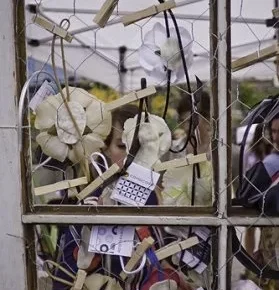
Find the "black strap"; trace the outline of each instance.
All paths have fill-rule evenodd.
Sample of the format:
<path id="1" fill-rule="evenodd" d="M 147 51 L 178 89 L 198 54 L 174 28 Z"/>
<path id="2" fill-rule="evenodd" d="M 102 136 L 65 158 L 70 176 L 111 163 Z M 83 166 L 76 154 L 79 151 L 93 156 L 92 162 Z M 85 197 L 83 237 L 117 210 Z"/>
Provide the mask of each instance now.
<path id="1" fill-rule="evenodd" d="M 232 228 L 232 251 L 234 255 L 243 266 L 249 270 L 256 274 L 262 278 L 272 279 L 279 280 L 279 271 L 273 270 L 267 265 L 260 265 L 255 259 L 251 257 L 243 247 L 240 242 L 237 236 L 235 228 Z"/>

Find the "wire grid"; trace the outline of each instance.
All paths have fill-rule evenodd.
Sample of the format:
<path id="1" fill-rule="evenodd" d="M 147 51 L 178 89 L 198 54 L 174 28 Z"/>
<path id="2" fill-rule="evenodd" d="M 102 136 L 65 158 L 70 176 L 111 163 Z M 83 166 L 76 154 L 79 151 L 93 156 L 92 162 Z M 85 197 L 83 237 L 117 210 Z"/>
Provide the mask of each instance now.
<path id="1" fill-rule="evenodd" d="M 120 69 L 122 64 L 118 59 L 118 45 L 112 49 L 111 54 L 105 52 L 109 51 L 108 46 L 102 45 L 99 46 L 99 42 L 103 43 L 102 35 L 102 30 L 96 27 L 92 22 L 92 14 L 83 14 L 78 5 L 79 1 L 73 1 L 69 11 L 59 11 L 59 21 L 65 18 L 77 27 L 74 36 L 74 40 L 72 44 L 68 46 L 65 44 L 67 75 L 72 76 L 73 84 L 77 87 L 79 81 L 78 76 L 88 76 L 85 72 L 96 59 L 101 59 L 103 66 L 111 69 L 117 77 L 113 79 L 103 75 L 100 78 L 92 76 L 92 80 L 106 83 L 112 82 L 111 86 L 114 90 L 128 93 L 133 89 L 140 87 L 139 83 L 134 84 L 133 79 L 139 80 L 139 76 L 142 76 L 142 72 L 135 60 L 139 46 L 144 42 L 144 36 L 150 28 L 154 22 L 154 17 L 144 20 L 132 25 L 129 32 L 129 27 L 124 30 L 118 23 L 120 22 L 121 10 L 119 6 L 115 9 L 115 14 L 111 17 L 107 31 L 112 33 L 114 25 L 118 30 L 122 29 L 126 33 L 132 33 L 136 30 L 138 48 L 128 49 L 123 60 L 128 72 L 125 76 L 121 76 Z M 254 70 L 261 70 L 265 73 L 271 71 L 275 75 L 277 74 L 271 59 L 267 61 L 251 66 L 239 73 L 232 74 L 232 78 L 237 77 L 233 86 L 232 101 L 226 105 L 226 110 L 217 113 L 217 118 L 215 114 L 210 118 L 200 110 L 203 104 L 194 112 L 198 117 L 201 129 L 205 132 L 203 136 L 205 140 L 204 142 L 212 145 L 210 151 L 215 152 L 221 146 L 232 150 L 232 162 L 234 163 L 236 159 L 234 155 L 234 145 L 229 141 L 224 143 L 224 139 L 220 137 L 219 130 L 226 114 L 228 110 L 239 112 L 244 108 L 246 109 L 251 107 L 241 97 L 241 93 L 239 89 L 243 79 L 249 77 Z M 208 35 L 201 39 L 195 32 L 201 24 L 200 19 L 205 19 L 209 14 L 208 4 L 202 1 L 204 5 L 197 15 L 191 19 L 183 20 L 183 16 L 178 16 L 179 22 L 190 31 L 194 53 L 194 62 L 193 66 L 190 70 L 191 79 L 193 82 L 193 75 L 202 73 L 202 69 L 195 71 L 195 64 L 206 58 L 205 66 L 209 65 L 212 60 L 219 60 L 215 52 L 210 55 L 209 46 L 210 39 Z M 240 22 L 245 31 L 244 36 L 254 38 L 246 48 L 252 51 L 260 49 L 271 41 L 274 31 L 273 27 L 263 30 L 254 27 L 249 20 L 249 5 L 248 1 L 238 1 L 233 7 L 232 12 L 233 22 L 224 32 L 231 30 L 233 35 L 234 29 Z M 221 234 L 219 238 L 219 243 L 226 238 L 227 233 L 226 231 L 227 227 L 238 225 L 246 225 L 245 229 L 241 228 L 237 228 L 237 232 L 240 239 L 243 243 L 245 233 L 254 228 L 257 224 L 261 223 L 267 226 L 273 226 L 277 225 L 277 218 L 267 217 L 262 211 L 256 218 L 251 215 L 251 219 L 246 220 L 240 216 L 227 217 L 225 212 L 217 206 L 216 212 L 218 212 L 221 219 L 213 218 L 214 225 L 219 227 Z M 237 183 L 238 176 L 232 172 L 233 176 L 232 181 L 228 180 L 226 186 L 218 189 L 214 195 L 211 184 L 212 178 L 212 164 L 209 164 L 209 169 L 201 179 L 196 179 L 197 192 L 197 197 L 195 205 L 204 206 L 211 206 L 215 198 L 219 199 L 231 190 L 232 182 Z M 215 272 L 213 271 L 218 271 L 219 275 L 225 275 L 223 269 L 229 268 L 232 262 L 232 281 L 238 280 L 240 275 L 239 266 L 235 266 L 235 257 L 228 252 L 224 265 L 219 261 L 218 267 L 213 262 L 206 270 L 210 278 L 206 277 L 202 277 L 199 285 L 195 285 L 193 289 L 196 289 L 201 286 L 205 286 L 209 289 L 214 289 L 217 285 L 214 280 Z M 51 34 L 44 35 L 44 31 L 38 28 L 28 20 L 28 15 L 27 13 L 26 29 L 28 38 L 29 31 L 38 30 L 43 37 L 40 37 L 41 41 L 42 53 L 45 53 L 44 61 L 38 66 L 43 70 L 48 69 L 48 65 L 50 58 L 50 48 Z M 180 116 L 176 113 L 172 116 L 168 115 L 167 121 L 173 121 L 172 132 L 173 135 L 182 133 L 179 129 L 183 128 L 187 132 L 191 115 L 188 110 L 187 116 Z M 175 199 L 171 194 L 167 193 L 158 199 L 164 202 L 159 205 L 180 206 L 190 205 L 190 197 L 180 193 Z M 177 101 L 181 98 L 189 97 L 191 94 L 185 85 L 174 84 L 171 89 L 172 94 L 178 95 L 178 99 L 171 98 L 169 110 L 172 113 L 176 107 Z M 43 174 L 39 175 L 42 181 L 37 182 L 40 185 L 73 177 L 73 171 L 59 168 L 48 182 Z M 45 8 L 49 1 L 37 1 L 36 3 L 39 7 L 38 13 L 45 17 L 57 19 L 57 13 Z M 242 46 L 235 46 L 232 38 L 232 59 L 242 56 Z M 276 256 L 268 253 L 263 266 L 268 265 L 276 268 Z M 34 141 L 37 133 L 31 126 L 31 130 L 24 129 L 24 139 L 28 139 Z M 27 176 L 33 175 L 34 168 L 38 169 L 37 166 L 42 164 L 42 156 L 41 154 L 30 168 Z M 185 218 L 181 217 L 183 228 L 187 229 L 186 224 L 191 225 L 199 220 L 193 214 L 193 219 L 189 218 L 188 224 Z M 210 91 L 210 84 L 217 80 L 217 76 L 214 73 L 211 80 L 203 82 L 203 89 Z M 105 255 L 103 255 L 100 269 L 109 275 L 116 275 L 108 270 L 105 261 Z M 55 54 L 57 65 L 61 67 L 61 55 L 59 51 L 59 45 L 55 45 Z M 37 55 L 34 48 L 27 46 L 27 56 L 35 59 Z M 264 142 L 273 146 L 267 133 L 263 133 L 261 138 L 257 142 Z M 271 229 L 274 236 L 276 237 L 276 228 L 267 228 L 262 229 L 262 236 L 270 234 Z M 198 225 L 207 225 L 210 220 L 202 213 Z M 273 281 L 269 282 L 253 278 L 258 286 L 266 285 L 273 285 Z M 76 54 L 74 61 L 66 56 L 72 49 L 77 49 L 79 53 Z M 62 252 L 62 256 L 59 262 L 67 263 L 60 245 L 61 241 L 57 241 L 56 248 Z M 180 221 L 167 218 L 159 223 L 173 224 L 174 225 Z M 171 172 L 168 177 L 168 182 L 176 181 L 178 174 Z M 61 197 L 54 207 L 59 209 L 63 207 L 61 203 L 65 200 Z M 265 241 L 263 237 L 261 241 L 256 243 L 256 247 L 264 247 Z M 40 254 L 42 250 L 41 246 L 37 241 L 33 243 Z M 100 205 L 93 204 L 97 213 L 102 210 Z M 212 228 L 212 241 L 216 242 L 217 236 Z M 216 112 L 216 102 L 211 100 L 212 110 Z M 190 193 L 191 183 L 188 178 L 187 183 L 187 192 Z M 165 80 L 151 83 L 158 86 L 164 84 Z M 151 113 L 156 111 L 156 114 L 162 114 L 162 110 L 157 113 L 156 108 L 151 107 Z M 207 152 L 207 147 L 200 146 L 200 152 Z M 149 217 L 148 222 L 159 222 L 155 218 Z M 224 250 L 219 245 L 218 251 L 219 255 Z M 46 289 L 48 281 L 43 283 L 42 289 Z M 37 86 L 41 86 L 41 79 L 35 85 L 35 91 Z M 206 193 L 206 199 L 203 195 L 198 195 L 201 191 Z M 84 28 L 87 33 L 77 33 Z M 46 165 L 43 167 L 58 167 L 55 165 Z M 61 222 L 61 217 L 57 216 L 57 223 Z M 144 209 L 138 208 L 137 212 L 144 212 Z M 231 286 L 229 282 L 231 277 L 228 277 L 228 289 Z M 215 35 L 218 40 L 222 39 L 220 35 Z M 192 88 L 195 92 L 195 85 L 192 81 Z M 246 150 L 250 152 L 255 144 Z M 65 82 L 61 73 L 61 83 Z M 175 274 L 184 269 L 176 269 Z M 226 166 L 225 161 L 221 159 L 221 163 Z M 34 154 L 34 150 L 30 150 L 30 155 Z M 190 166 L 184 171 L 191 171 Z M 273 246 L 272 254 L 274 254 L 275 246 Z M 118 82 L 121 77 L 124 82 Z M 32 92 L 29 96 L 30 100 L 33 94 Z M 161 191 L 161 187 L 157 186 L 157 189 Z M 33 208 L 33 201 L 29 206 Z M 213 253 L 213 257 L 216 258 L 216 253 Z M 213 0 L 212 6 L 217 2 Z M 116 126 L 111 128 L 119 130 Z M 185 187 L 182 192 L 185 193 L 186 189 Z M 162 94 L 166 93 L 163 88 Z M 52 195 L 49 199 L 54 200 Z M 190 214 L 194 212 L 189 209 Z M 53 237 L 51 235 L 45 234 L 49 237 Z M 188 9 L 191 11 L 191 4 Z M 165 23 L 159 18 L 161 23 Z M 104 222 L 108 222 L 104 217 Z M 67 223 L 65 219 L 62 223 Z M 37 265 L 40 263 L 33 261 Z M 241 115 L 242 120 L 245 116 Z M 136 10 L 137 6 L 132 9 Z M 174 156 L 168 158 L 176 157 L 175 153 Z M 112 189 L 111 185 L 108 190 Z M 234 92 L 234 84 L 236 88 Z M 37 159 L 33 156 L 33 160 Z M 221 63 L 221 66 L 226 64 Z"/>

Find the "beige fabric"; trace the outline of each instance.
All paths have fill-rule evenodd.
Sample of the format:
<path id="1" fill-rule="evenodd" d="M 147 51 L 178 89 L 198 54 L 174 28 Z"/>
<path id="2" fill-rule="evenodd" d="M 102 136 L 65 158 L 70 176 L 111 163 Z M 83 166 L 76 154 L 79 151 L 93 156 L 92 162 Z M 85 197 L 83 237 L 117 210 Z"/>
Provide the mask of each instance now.
<path id="1" fill-rule="evenodd" d="M 176 281 L 172 280 L 164 280 L 159 282 L 158 282 L 154 284 L 150 287 L 150 290 L 177 290 L 178 288 Z"/>
<path id="2" fill-rule="evenodd" d="M 91 228 L 87 226 L 83 226 L 81 233 L 81 240 L 80 247 L 78 251 L 77 265 L 79 269 L 86 269 L 90 266 L 91 262 L 95 255 L 95 253 L 89 252 L 88 251 L 89 242 L 90 240 Z"/>
<path id="3" fill-rule="evenodd" d="M 92 274 L 88 276 L 87 277 L 85 281 L 85 285 L 88 289 L 89 290 L 99 290 L 107 281 L 108 283 L 105 289 L 108 290 L 123 290 L 119 283 L 119 282 L 116 281 L 116 279 L 106 276 L 99 274 Z"/>

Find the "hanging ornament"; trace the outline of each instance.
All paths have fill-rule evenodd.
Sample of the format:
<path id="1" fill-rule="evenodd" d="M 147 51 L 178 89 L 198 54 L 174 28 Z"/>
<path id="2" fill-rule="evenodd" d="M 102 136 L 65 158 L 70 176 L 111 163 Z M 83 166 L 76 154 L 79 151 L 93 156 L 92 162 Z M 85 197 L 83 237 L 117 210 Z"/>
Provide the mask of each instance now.
<path id="1" fill-rule="evenodd" d="M 150 31 L 148 31 L 144 37 L 142 46 L 139 49 L 139 62 L 148 75 L 161 84 L 165 84 L 167 80 L 167 73 L 169 69 L 172 72 L 171 77 L 171 83 L 178 83 L 185 75 L 178 41 L 176 32 L 174 28 L 170 28 L 170 37 L 166 36 L 165 27 L 159 23 L 156 23 Z M 183 50 L 188 70 L 193 61 L 192 45 L 193 41 L 189 32 L 184 27 L 179 27 L 179 34 L 180 32 L 183 48 Z"/>
<path id="2" fill-rule="evenodd" d="M 148 114 L 148 118 L 149 122 L 145 122 L 144 113 L 142 113 L 141 123 L 139 129 L 138 136 L 140 147 L 134 159 L 134 162 L 147 168 L 151 168 L 156 162 L 159 162 L 160 158 L 168 151 L 171 145 L 171 133 L 165 121 L 161 118 L 157 116 L 152 114 Z M 127 120 L 124 125 L 124 129 L 122 137 L 122 141 L 126 146 L 128 154 L 131 147 L 137 120 L 137 115 L 135 117 Z"/>
<path id="3" fill-rule="evenodd" d="M 100 150 L 104 145 L 103 141 L 108 135 L 111 129 L 111 113 L 105 110 L 104 103 L 83 89 L 73 87 L 69 87 L 69 99 L 67 102 L 68 110 L 60 92 L 56 95 L 47 97 L 36 109 L 35 128 L 41 131 L 36 138 L 37 143 L 41 146 L 42 151 L 47 155 L 61 162 L 68 158 L 75 164 L 89 157 L 92 153 Z M 65 87 L 62 91 L 65 96 L 66 94 Z M 68 108 L 72 114 L 69 113 Z M 75 119 L 75 125 L 73 121 Z"/>

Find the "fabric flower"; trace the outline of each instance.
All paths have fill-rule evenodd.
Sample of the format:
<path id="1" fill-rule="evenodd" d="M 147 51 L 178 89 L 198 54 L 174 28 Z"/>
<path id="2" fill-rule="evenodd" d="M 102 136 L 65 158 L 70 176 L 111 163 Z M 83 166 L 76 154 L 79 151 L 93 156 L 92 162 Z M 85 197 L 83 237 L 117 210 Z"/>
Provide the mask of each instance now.
<path id="1" fill-rule="evenodd" d="M 167 70 L 172 70 L 171 79 L 171 83 L 176 83 L 184 77 L 184 70 L 181 57 L 177 36 L 176 32 L 174 28 L 170 28 L 170 37 L 167 39 L 166 30 L 160 23 L 155 23 L 154 28 L 145 34 L 142 46 L 139 49 L 139 60 L 140 64 L 149 76 L 150 76 L 156 81 L 162 83 L 166 83 L 167 77 Z M 190 33 L 184 27 L 179 27 L 183 47 L 183 51 L 185 58 L 188 70 L 193 61 L 192 42 Z"/>
<path id="2" fill-rule="evenodd" d="M 84 159 L 89 157 L 93 152 L 97 151 L 104 146 L 103 140 L 107 137 L 111 129 L 111 113 L 105 110 L 104 103 L 83 89 L 73 87 L 69 87 L 70 94 L 68 104 L 72 115 L 77 125 L 79 132 L 76 129 L 60 93 L 56 95 L 47 97 L 36 109 L 35 128 L 41 131 L 36 138 L 37 143 L 41 146 L 43 152 L 47 155 L 62 162 L 68 157 L 73 163 L 77 163 Z M 66 97 L 66 89 L 64 88 L 63 93 Z"/>
<path id="3" fill-rule="evenodd" d="M 157 116 L 152 114 L 148 114 L 149 122 L 144 122 L 145 117 L 145 113 L 142 114 L 141 122 L 138 135 L 140 147 L 134 159 L 134 162 L 147 168 L 151 168 L 156 162 L 159 162 L 160 157 L 164 155 L 169 149 L 171 145 L 171 133 L 167 125 L 163 119 Z M 122 137 L 122 142 L 126 145 L 127 153 L 129 152 L 132 142 L 136 126 L 137 118 L 137 114 L 135 117 L 127 120 L 124 124 L 124 129 Z"/>

